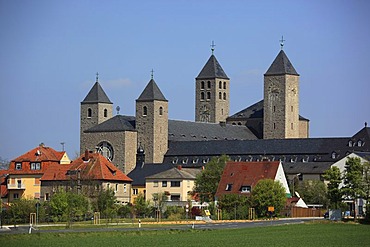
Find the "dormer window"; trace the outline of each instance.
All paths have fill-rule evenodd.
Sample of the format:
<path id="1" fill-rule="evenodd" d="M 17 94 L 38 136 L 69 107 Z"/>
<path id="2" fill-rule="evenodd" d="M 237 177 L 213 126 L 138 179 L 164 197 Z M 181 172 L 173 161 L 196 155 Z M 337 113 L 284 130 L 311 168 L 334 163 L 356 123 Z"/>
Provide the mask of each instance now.
<path id="1" fill-rule="evenodd" d="M 357 144 L 360 148 L 363 144 L 364 143 L 360 140 L 358 140 Z"/>
<path id="2" fill-rule="evenodd" d="M 333 151 L 331 155 L 332 160 L 333 159 L 336 159 L 337 155 L 336 152 Z"/>
<path id="3" fill-rule="evenodd" d="M 17 170 L 21 170 L 22 168 L 22 163 L 20 162 L 16 162 L 15 165 L 15 169 Z"/>
<path id="4" fill-rule="evenodd" d="M 351 140 L 348 142 L 348 146 L 351 147 L 353 146 L 353 142 Z"/>
<path id="5" fill-rule="evenodd" d="M 30 165 L 30 169 L 33 170 L 40 170 L 41 168 L 41 163 L 39 162 L 31 162 Z"/>
<path id="6" fill-rule="evenodd" d="M 226 191 L 231 191 L 232 189 L 233 184 L 227 184 L 225 190 Z"/>
<path id="7" fill-rule="evenodd" d="M 241 193 L 250 193 L 251 191 L 251 186 L 241 186 L 241 190 L 240 188 Z"/>

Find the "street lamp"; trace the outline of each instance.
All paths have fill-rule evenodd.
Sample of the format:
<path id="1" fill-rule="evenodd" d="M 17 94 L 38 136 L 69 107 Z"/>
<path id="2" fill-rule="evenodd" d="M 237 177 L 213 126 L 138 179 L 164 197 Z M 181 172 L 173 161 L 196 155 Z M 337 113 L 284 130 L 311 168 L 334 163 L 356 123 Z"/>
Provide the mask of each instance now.
<path id="1" fill-rule="evenodd" d="M 296 196 L 295 195 L 295 190 L 294 185 L 295 187 L 294 183 L 295 185 L 295 178 L 301 175 L 301 173 L 300 173 L 293 175 L 292 181 L 293 189 L 293 193 L 292 197 Z"/>
<path id="2" fill-rule="evenodd" d="M 3 226 L 3 222 L 2 220 L 3 212 L 3 206 L 2 208 L 3 203 L 2 196 L 2 192 L 1 179 L 0 180 L 0 206 L 1 204 L 0 209 L 0 226 L 2 230 Z M 2 178 L 5 177 L 5 179 L 8 175 L 9 174 L 4 174 L 0 176 L 0 178 Z"/>

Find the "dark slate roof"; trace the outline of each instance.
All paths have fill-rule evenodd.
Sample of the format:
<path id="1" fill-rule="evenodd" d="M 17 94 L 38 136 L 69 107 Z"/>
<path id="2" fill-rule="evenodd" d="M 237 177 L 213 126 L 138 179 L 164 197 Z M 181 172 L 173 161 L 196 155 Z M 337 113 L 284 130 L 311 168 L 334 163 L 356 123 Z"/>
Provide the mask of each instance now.
<path id="1" fill-rule="evenodd" d="M 283 162 L 283 166 L 285 174 L 296 174 L 300 173 L 305 174 L 323 174 L 326 170 L 330 169 L 331 165 L 335 162 Z"/>
<path id="2" fill-rule="evenodd" d="M 355 154 L 364 159 L 370 161 L 370 152 L 354 152 Z"/>
<path id="3" fill-rule="evenodd" d="M 111 102 L 106 94 L 99 83 L 100 82 L 96 82 L 89 92 L 85 98 L 81 103 L 81 104 L 98 103 L 107 103 L 112 104 L 112 102 Z"/>
<path id="4" fill-rule="evenodd" d="M 229 117 L 228 117 L 227 121 L 238 120 L 253 119 L 258 118 L 262 118 L 263 120 L 264 110 L 264 100 L 262 100 L 240 111 Z M 300 115 L 299 116 L 299 120 L 303 120 L 308 121 L 310 120 Z"/>
<path id="5" fill-rule="evenodd" d="M 135 117 L 131 116 L 129 116 L 117 115 L 113 117 L 104 122 L 89 129 L 85 131 L 85 133 L 98 132 L 110 132 L 131 131 L 135 131 Z"/>
<path id="6" fill-rule="evenodd" d="M 196 79 L 207 79 L 216 78 L 229 79 L 219 63 L 214 55 L 212 54 L 211 56 L 199 74 Z"/>
<path id="7" fill-rule="evenodd" d="M 291 63 L 283 50 L 281 50 L 273 62 L 270 67 L 265 74 L 265 76 L 268 75 L 284 75 L 288 74 L 291 75 L 295 75 L 299 76 L 299 75 L 296 71 Z"/>
<path id="8" fill-rule="evenodd" d="M 208 123 L 185 121 L 173 120 L 169 120 L 169 141 L 198 141 L 221 140 L 226 140 L 224 139 L 233 140 L 237 139 L 239 140 L 243 140 L 258 139 L 250 130 L 250 129 L 244 126 L 237 126 L 229 124 L 224 125 L 217 123 Z"/>
<path id="9" fill-rule="evenodd" d="M 154 80 L 155 79 L 151 79 L 141 94 L 137 100 L 138 101 L 152 101 L 154 100 L 167 101 L 166 99 L 157 85 Z"/>
<path id="10" fill-rule="evenodd" d="M 152 176 L 147 176 L 146 179 L 195 179 L 196 175 L 197 174 L 201 172 L 201 169 L 187 168 L 183 168 L 179 169 L 174 167 L 170 169 L 156 174 L 150 175 Z"/>
<path id="11" fill-rule="evenodd" d="M 135 186 L 145 186 L 145 178 L 153 175 L 170 169 L 174 167 L 172 164 L 145 164 L 142 166 L 136 166 L 130 173 L 126 174 L 133 180 L 132 185 Z"/>

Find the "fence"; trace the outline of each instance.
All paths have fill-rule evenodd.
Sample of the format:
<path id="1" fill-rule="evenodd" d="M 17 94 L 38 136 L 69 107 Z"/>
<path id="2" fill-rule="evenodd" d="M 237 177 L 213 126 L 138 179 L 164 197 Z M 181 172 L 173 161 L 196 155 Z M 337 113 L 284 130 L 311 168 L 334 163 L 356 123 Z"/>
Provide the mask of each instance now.
<path id="1" fill-rule="evenodd" d="M 291 217 L 295 218 L 296 217 L 323 217 L 324 213 L 326 213 L 322 211 L 324 210 L 313 208 L 308 208 L 292 207 L 290 211 L 290 213 Z"/>

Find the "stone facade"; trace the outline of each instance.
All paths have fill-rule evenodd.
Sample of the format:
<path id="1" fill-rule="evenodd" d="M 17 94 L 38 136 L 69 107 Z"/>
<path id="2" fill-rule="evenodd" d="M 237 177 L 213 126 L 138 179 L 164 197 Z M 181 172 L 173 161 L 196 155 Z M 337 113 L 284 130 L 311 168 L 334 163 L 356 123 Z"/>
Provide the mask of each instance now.
<path id="1" fill-rule="evenodd" d="M 136 129 L 138 133 L 138 144 L 141 144 L 145 151 L 145 163 L 161 163 L 168 148 L 168 101 L 154 100 L 152 101 L 136 101 Z"/>
<path id="2" fill-rule="evenodd" d="M 264 139 L 275 139 L 296 138 L 300 138 L 299 109 L 299 76 L 285 74 L 287 75 L 282 75 L 266 76 L 265 74 L 264 81 Z"/>
<path id="3" fill-rule="evenodd" d="M 226 79 L 212 78 L 214 79 L 203 80 L 205 79 L 197 79 L 196 82 L 195 94 L 196 96 L 195 121 L 204 122 L 209 122 L 214 123 L 225 122 L 227 117 L 229 116 L 229 90 L 230 86 L 229 85 L 230 81 Z"/>

